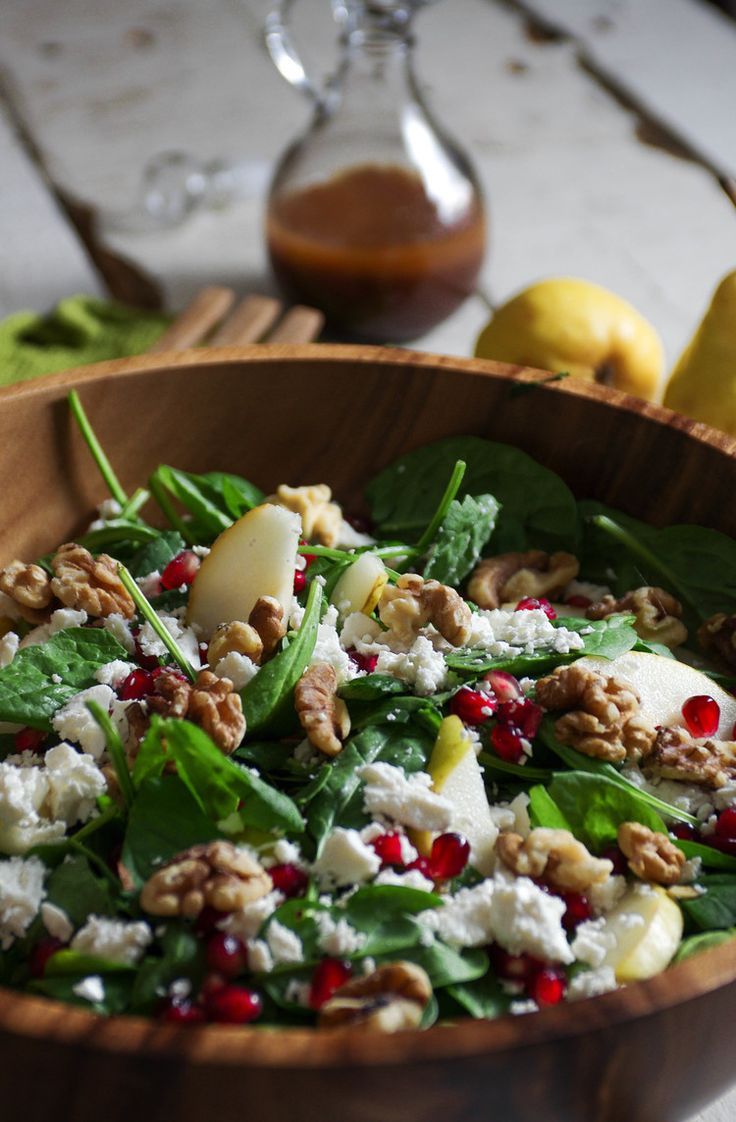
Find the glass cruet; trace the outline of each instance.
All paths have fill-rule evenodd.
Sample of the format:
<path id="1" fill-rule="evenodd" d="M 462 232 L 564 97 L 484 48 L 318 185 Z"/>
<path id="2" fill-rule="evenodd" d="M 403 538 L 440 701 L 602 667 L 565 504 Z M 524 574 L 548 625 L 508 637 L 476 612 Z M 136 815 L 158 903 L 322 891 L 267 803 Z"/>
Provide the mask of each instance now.
<path id="1" fill-rule="evenodd" d="M 272 59 L 283 76 L 313 102 L 313 116 L 307 132 L 288 147 L 278 164 L 270 186 L 266 215 L 266 240 L 273 269 L 288 297 L 323 309 L 333 332 L 374 342 L 397 342 L 415 338 L 448 317 L 474 289 L 485 251 L 486 221 L 480 186 L 469 160 L 433 119 L 418 88 L 413 69 L 412 19 L 425 0 L 333 0 L 333 14 L 341 29 L 339 65 L 321 91 L 306 73 L 290 36 L 288 19 L 294 0 L 283 0 L 266 22 L 266 40 Z"/>

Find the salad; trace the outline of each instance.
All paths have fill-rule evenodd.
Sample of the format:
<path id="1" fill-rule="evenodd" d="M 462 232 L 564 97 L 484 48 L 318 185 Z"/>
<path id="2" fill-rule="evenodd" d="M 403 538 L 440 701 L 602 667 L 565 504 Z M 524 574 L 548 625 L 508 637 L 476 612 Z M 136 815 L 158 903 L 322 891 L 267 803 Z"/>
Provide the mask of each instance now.
<path id="1" fill-rule="evenodd" d="M 111 1014 L 140 1014 L 177 1024 L 309 1025 L 389 1032 L 450 1020 L 521 1014 L 615 990 L 736 935 L 736 543 L 716 532 L 692 525 L 657 530 L 593 501 L 577 502 L 561 479 L 517 449 L 475 438 L 452 438 L 409 452 L 366 486 L 367 519 L 343 511 L 325 483 L 294 487 L 274 479 L 273 494 L 224 471 L 196 474 L 161 465 L 135 494 L 125 494 L 74 392 L 69 405 L 111 494 L 86 532 L 41 558 L 11 560 L 0 575 L 0 985 Z M 143 517 L 151 502 L 167 529 Z"/>

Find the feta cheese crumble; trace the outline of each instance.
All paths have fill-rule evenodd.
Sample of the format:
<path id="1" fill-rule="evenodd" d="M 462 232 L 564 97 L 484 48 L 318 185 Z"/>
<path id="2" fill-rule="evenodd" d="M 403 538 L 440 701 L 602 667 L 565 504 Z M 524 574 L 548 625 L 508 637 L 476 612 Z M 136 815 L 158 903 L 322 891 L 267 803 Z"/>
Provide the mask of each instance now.
<path id="1" fill-rule="evenodd" d="M 353 956 L 361 949 L 367 940 L 367 936 L 353 928 L 345 918 L 340 918 L 336 922 L 328 912 L 316 912 L 314 917 L 319 930 L 318 946 L 326 954 L 337 958 Z"/>
<path id="2" fill-rule="evenodd" d="M 105 998 L 105 991 L 102 977 L 98 975 L 91 975 L 86 977 L 72 987 L 72 992 L 92 1004 L 98 1004 L 103 1002 Z"/>
<path id="3" fill-rule="evenodd" d="M 71 949 L 81 953 L 91 955 L 124 965 L 135 965 L 141 958 L 146 948 L 152 941 L 153 935 L 147 923 L 141 921 L 131 922 L 93 915 L 89 915 L 85 925 L 76 933 L 71 943 Z"/>
<path id="4" fill-rule="evenodd" d="M 371 879 L 379 871 L 381 862 L 374 849 L 363 842 L 357 830 L 338 827 L 329 834 L 324 843 L 320 855 L 313 865 L 313 871 L 324 887 L 340 887 L 363 883 Z"/>
<path id="5" fill-rule="evenodd" d="M 10 859 L 0 861 L 0 948 L 7 951 L 16 938 L 21 938 L 37 915 L 42 901 L 45 895 L 44 882 L 46 868 L 39 858 L 33 857 L 25 859 L 13 855 Z"/>
<path id="6" fill-rule="evenodd" d="M 269 925 L 266 935 L 266 941 L 274 964 L 298 964 L 304 961 L 304 956 L 302 942 L 298 935 L 274 918 Z"/>
<path id="7" fill-rule="evenodd" d="M 19 648 L 19 636 L 13 631 L 7 633 L 0 638 L 0 670 L 4 669 L 10 665 L 14 658 Z"/>
<path id="8" fill-rule="evenodd" d="M 86 821 L 94 810 L 96 798 L 105 792 L 107 784 L 104 776 L 91 758 L 81 755 L 69 744 L 63 743 L 46 752 L 43 764 L 30 754 L 9 758 L 0 763 L 0 845 L 6 853 L 21 854 L 34 846 L 60 840 L 69 826 Z"/>
<path id="9" fill-rule="evenodd" d="M 380 762 L 359 767 L 355 772 L 364 783 L 364 800 L 366 812 L 375 817 L 380 817 L 413 829 L 443 832 L 448 828 L 452 819 L 453 805 L 445 798 L 432 790 L 432 779 L 426 772 L 418 772 L 407 776 L 401 768 Z"/>
<path id="10" fill-rule="evenodd" d="M 213 670 L 217 678 L 228 678 L 232 683 L 235 691 L 239 692 L 253 679 L 258 672 L 259 668 L 249 657 L 236 651 L 230 651 L 219 660 Z"/>
<path id="11" fill-rule="evenodd" d="M 107 713 L 110 709 L 115 695 L 108 685 L 101 684 L 82 691 L 70 699 L 52 718 L 52 726 L 62 739 L 78 743 L 83 750 L 94 758 L 99 760 L 106 748 L 105 735 L 93 716 L 86 707 L 88 702 L 94 701 Z"/>

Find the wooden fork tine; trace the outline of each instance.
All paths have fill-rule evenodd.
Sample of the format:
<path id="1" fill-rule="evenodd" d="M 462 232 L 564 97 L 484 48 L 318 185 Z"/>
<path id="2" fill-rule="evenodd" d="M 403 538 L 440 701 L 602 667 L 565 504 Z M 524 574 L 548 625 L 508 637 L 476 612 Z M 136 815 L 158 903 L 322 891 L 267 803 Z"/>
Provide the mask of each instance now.
<path id="1" fill-rule="evenodd" d="M 185 309 L 172 323 L 163 334 L 149 349 L 149 353 L 182 350 L 203 341 L 215 325 L 227 314 L 235 299 L 235 294 L 232 289 L 216 286 L 210 286 L 199 292 Z"/>
<path id="2" fill-rule="evenodd" d="M 306 343 L 314 341 L 319 335 L 324 323 L 324 314 L 315 308 L 300 305 L 296 305 L 291 308 L 265 341 L 269 343 Z"/>
<path id="3" fill-rule="evenodd" d="M 220 325 L 210 340 L 212 345 L 227 345 L 256 343 L 269 331 L 281 313 L 283 305 L 279 300 L 255 294 L 243 299 Z"/>

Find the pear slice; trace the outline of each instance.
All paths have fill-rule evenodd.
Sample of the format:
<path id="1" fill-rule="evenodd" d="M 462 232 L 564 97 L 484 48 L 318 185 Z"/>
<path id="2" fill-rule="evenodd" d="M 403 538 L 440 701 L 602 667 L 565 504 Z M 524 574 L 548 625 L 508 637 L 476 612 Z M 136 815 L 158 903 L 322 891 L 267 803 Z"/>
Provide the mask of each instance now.
<path id="1" fill-rule="evenodd" d="M 246 621 L 258 598 L 262 596 L 274 596 L 288 614 L 292 603 L 295 566 L 301 530 L 301 517 L 285 508 L 269 504 L 262 504 L 245 513 L 216 539 L 209 554 L 204 558 L 191 589 L 187 617 L 188 623 L 199 628 L 204 638 L 209 638 L 218 624 L 235 621 Z"/>
<path id="2" fill-rule="evenodd" d="M 369 616 L 378 603 L 382 591 L 388 580 L 388 574 L 382 559 L 369 551 L 359 555 L 340 577 L 335 584 L 330 600 L 342 617 L 358 611 Z"/>
<path id="3" fill-rule="evenodd" d="M 449 800 L 453 808 L 451 828 L 466 837 L 471 847 L 471 864 L 484 875 L 491 874 L 493 866 L 493 855 L 498 829 L 492 818 L 481 771 L 472 742 L 460 718 L 453 715 L 443 719 L 426 770 L 432 778 L 434 791 Z M 431 848 L 432 834 L 422 831 L 412 831 L 410 837 L 420 853 L 428 854 Z"/>
<path id="4" fill-rule="evenodd" d="M 613 945 L 607 954 L 603 964 L 613 968 L 618 983 L 626 983 L 647 979 L 659 973 L 669 965 L 681 941 L 683 930 L 683 919 L 681 909 L 660 886 L 650 886 L 650 891 L 641 884 L 631 887 L 618 904 L 605 918 L 604 933 L 611 936 Z"/>
<path id="5" fill-rule="evenodd" d="M 720 706 L 720 719 L 716 737 L 730 741 L 736 717 L 736 699 L 701 671 L 674 659 L 647 652 L 630 651 L 612 660 L 599 657 L 584 657 L 578 661 L 578 665 L 587 666 L 606 676 L 614 676 L 630 684 L 640 695 L 643 715 L 660 727 L 684 726 L 681 710 L 686 699 L 696 695 L 710 695 Z"/>

